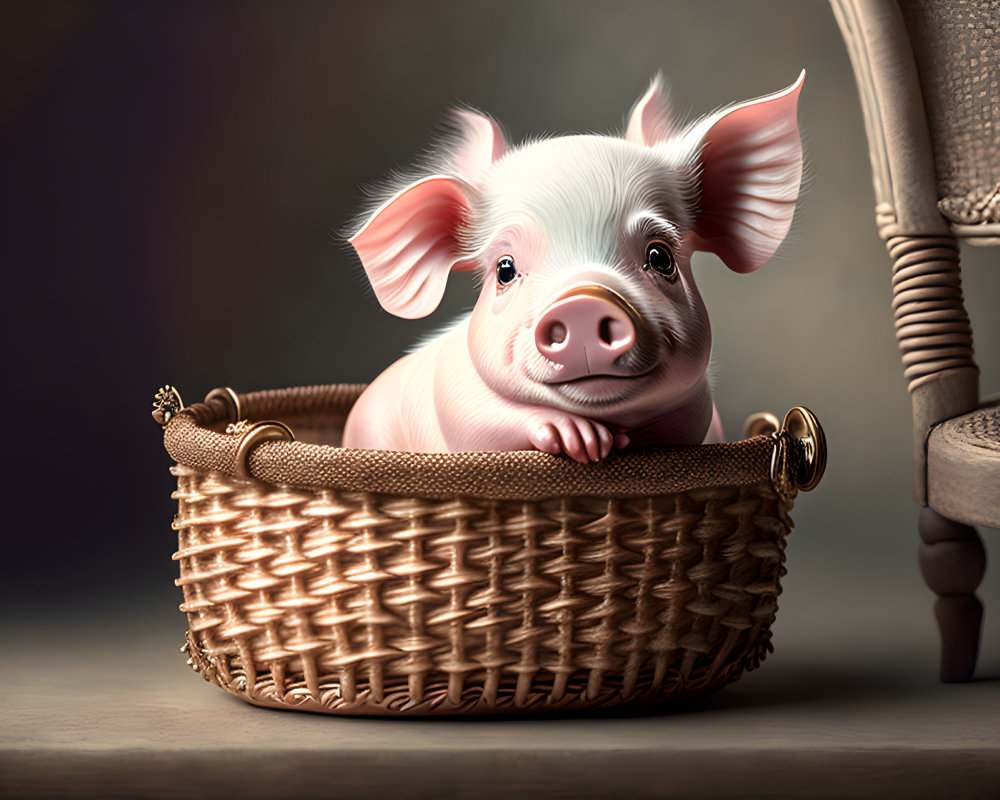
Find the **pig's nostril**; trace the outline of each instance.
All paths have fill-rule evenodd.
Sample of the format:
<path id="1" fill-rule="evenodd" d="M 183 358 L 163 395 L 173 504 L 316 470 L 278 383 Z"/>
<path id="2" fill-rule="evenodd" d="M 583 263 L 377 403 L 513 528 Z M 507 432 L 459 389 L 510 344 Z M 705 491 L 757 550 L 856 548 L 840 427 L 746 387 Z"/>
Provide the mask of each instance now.
<path id="1" fill-rule="evenodd" d="M 539 339 L 539 345 L 547 349 L 560 350 L 565 344 L 568 337 L 568 330 L 565 324 L 558 320 L 541 329 L 542 333 Z"/>
<path id="2" fill-rule="evenodd" d="M 610 347 L 615 347 L 629 344 L 633 337 L 632 332 L 631 325 L 623 320 L 607 316 L 600 320 L 598 328 L 598 334 L 599 338 L 604 345 Z"/>
<path id="3" fill-rule="evenodd" d="M 613 320 L 609 317 L 604 317 L 599 324 L 599 337 L 606 345 L 611 345 L 613 341 L 612 324 Z"/>

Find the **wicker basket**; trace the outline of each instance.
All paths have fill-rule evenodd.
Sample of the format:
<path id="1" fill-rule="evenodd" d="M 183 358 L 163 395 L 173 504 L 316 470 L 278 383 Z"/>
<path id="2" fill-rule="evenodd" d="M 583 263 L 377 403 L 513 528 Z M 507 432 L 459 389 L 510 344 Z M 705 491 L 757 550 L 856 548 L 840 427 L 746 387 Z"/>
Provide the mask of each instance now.
<path id="1" fill-rule="evenodd" d="M 353 450 L 336 447 L 347 412 L 363 386 L 339 385 L 237 395 L 228 389 L 213 391 L 204 402 L 185 408 L 170 386 L 160 391 L 156 412 L 178 481 L 178 562 L 189 629 L 185 651 L 203 677 L 252 704 L 338 714 L 435 714 L 525 712 L 652 703 L 716 689 L 756 667 L 768 653 L 794 494 L 819 482 L 826 453 L 821 430 L 807 410 L 792 409 L 783 430 L 758 422 L 760 434 L 736 443 L 624 453 L 587 465 L 537 452 L 430 454 Z"/>

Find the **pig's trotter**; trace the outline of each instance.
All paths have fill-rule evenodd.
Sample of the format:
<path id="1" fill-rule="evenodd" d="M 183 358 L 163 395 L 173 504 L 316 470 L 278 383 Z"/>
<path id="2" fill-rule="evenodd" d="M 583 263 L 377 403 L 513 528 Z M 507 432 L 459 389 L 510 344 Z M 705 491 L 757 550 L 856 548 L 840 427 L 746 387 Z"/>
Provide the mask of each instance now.
<path id="1" fill-rule="evenodd" d="M 529 440 L 532 446 L 546 453 L 555 454 L 564 453 L 578 462 L 585 463 L 601 460 L 609 455 L 613 447 L 625 445 L 618 443 L 623 440 L 627 444 L 627 436 L 620 434 L 614 435 L 602 424 L 574 415 L 553 413 L 542 418 L 534 417 L 529 428 Z"/>

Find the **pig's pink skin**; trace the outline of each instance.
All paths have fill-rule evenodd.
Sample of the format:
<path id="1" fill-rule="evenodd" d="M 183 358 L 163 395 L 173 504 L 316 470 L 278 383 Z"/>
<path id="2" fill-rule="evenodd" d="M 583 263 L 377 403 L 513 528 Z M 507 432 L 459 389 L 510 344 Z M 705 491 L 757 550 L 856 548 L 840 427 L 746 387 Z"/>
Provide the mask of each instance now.
<path id="1" fill-rule="evenodd" d="M 598 295 L 575 293 L 570 294 L 551 303 L 536 323 L 534 333 L 536 349 L 548 360 L 560 367 L 560 378 L 565 381 L 574 378 L 583 378 L 595 373 L 611 375 L 623 373 L 618 363 L 620 357 L 628 353 L 636 344 L 636 330 L 627 309 L 620 304 L 613 294 Z M 602 320 L 601 327 L 593 324 L 595 320 Z"/>
<path id="2" fill-rule="evenodd" d="M 670 444 L 679 445 L 722 440 L 722 431 L 706 382 L 702 381 L 676 407 L 623 435 L 620 425 L 545 406 L 519 403 L 502 397 L 487 386 L 473 366 L 460 327 L 396 362 L 380 375 L 362 395 L 348 419 L 343 438 L 344 446 L 424 452 L 502 451 L 536 449 L 554 454 L 563 453 L 581 462 L 596 461 L 607 456 L 614 447 L 624 447 L 634 439 L 636 445 Z M 405 398 L 403 415 L 399 413 L 400 398 Z M 461 393 L 453 390 L 455 384 L 462 387 Z"/>
<path id="3" fill-rule="evenodd" d="M 446 335 L 395 363 L 378 377 L 358 401 L 349 418 L 344 437 L 344 445 L 425 452 L 499 451 L 537 449 L 552 453 L 565 453 L 580 461 L 597 460 L 611 452 L 613 437 L 606 427 L 583 417 L 540 406 L 526 405 L 501 397 L 487 387 L 473 367 L 462 336 Z M 400 396 L 407 398 L 405 415 L 397 414 Z M 462 386 L 462 392 L 447 391 L 457 383 Z"/>
<path id="4" fill-rule="evenodd" d="M 344 446 L 431 452 L 534 449 L 595 461 L 632 441 L 636 445 L 683 445 L 722 440 L 722 430 L 706 378 L 711 342 L 708 317 L 691 272 L 690 256 L 695 249 L 715 251 L 735 272 L 752 272 L 771 257 L 790 225 L 801 174 L 801 150 L 794 114 L 801 79 L 780 93 L 733 107 L 679 131 L 672 123 L 657 80 L 633 111 L 625 138 L 574 136 L 538 141 L 508 153 L 497 125 L 468 111 L 457 119 L 465 134 L 450 162 L 462 168 L 418 180 L 390 197 L 352 238 L 383 307 L 403 317 L 425 316 L 438 304 L 448 271 L 478 267 L 484 280 L 473 313 L 380 375 L 357 402 L 345 426 Z M 536 344 L 536 326 L 562 297 L 582 285 L 596 285 L 623 298 L 636 313 L 635 345 L 587 378 L 575 356 L 562 365 L 544 356 Z M 663 241 L 675 255 L 676 274 L 668 278 L 643 265 L 648 241 Z M 501 287 L 495 270 L 499 256 L 513 257 L 517 278 Z"/>
<path id="5" fill-rule="evenodd" d="M 681 243 L 676 252 L 679 277 L 672 285 L 640 271 L 620 271 L 596 264 L 570 271 L 544 267 L 550 246 L 538 220 L 523 216 L 504 227 L 484 249 L 487 264 L 513 249 L 524 267 L 522 276 L 503 290 L 487 280 L 472 314 L 415 352 L 395 363 L 374 381 L 352 409 L 344 434 L 344 446 L 424 452 L 453 452 L 534 449 L 555 454 L 562 453 L 582 462 L 599 460 L 635 438 L 637 445 L 695 445 L 713 436 L 721 441 L 721 431 L 710 432 L 714 410 L 706 375 L 712 340 L 705 309 L 691 275 L 690 253 Z M 544 312 L 545 298 L 561 295 L 567 287 L 582 283 L 604 285 L 631 299 L 651 319 L 666 295 L 673 300 L 669 325 L 672 340 L 684 340 L 685 346 L 671 351 L 662 335 L 651 336 L 639 377 L 626 370 L 617 377 L 594 377 L 585 388 L 579 381 L 565 386 L 545 382 L 558 376 L 535 348 L 534 320 Z M 590 137 L 598 147 L 608 146 L 600 137 Z M 570 146 L 567 157 L 575 160 L 578 154 Z"/>
<path id="6" fill-rule="evenodd" d="M 343 440 L 345 446 L 425 452 L 501 451 L 535 449 L 554 454 L 563 453 L 580 462 L 597 461 L 631 441 L 638 445 L 686 445 L 723 439 L 705 373 L 711 348 L 706 317 L 696 290 L 690 318 L 700 324 L 691 332 L 692 343 L 682 358 L 672 362 L 658 354 L 655 367 L 642 377 L 623 376 L 590 379 L 609 385 L 602 390 L 606 396 L 629 395 L 605 409 L 592 409 L 563 395 L 562 390 L 531 380 L 518 366 L 513 347 L 499 346 L 518 324 L 516 297 L 503 297 L 497 311 L 495 288 L 487 283 L 471 316 L 383 372 L 362 395 L 349 416 Z M 532 326 L 523 324 L 523 337 L 533 339 Z M 684 270 L 691 269 L 684 257 Z M 591 277 L 586 271 L 575 276 Z"/>

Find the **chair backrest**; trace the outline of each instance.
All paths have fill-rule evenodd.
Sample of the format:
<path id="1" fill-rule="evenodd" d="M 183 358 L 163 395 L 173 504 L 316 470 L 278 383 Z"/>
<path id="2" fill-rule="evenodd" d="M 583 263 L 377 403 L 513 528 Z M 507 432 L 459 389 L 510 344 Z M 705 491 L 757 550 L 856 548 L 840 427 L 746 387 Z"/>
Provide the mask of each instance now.
<path id="1" fill-rule="evenodd" d="M 937 183 L 938 208 L 958 236 L 984 237 L 1000 235 L 1000 44 L 1000 5 L 994 0 L 898 0 L 911 43 L 927 115 Z"/>
<path id="2" fill-rule="evenodd" d="M 974 409 L 979 403 L 978 368 L 973 360 L 972 333 L 961 290 L 958 237 L 976 244 L 1000 244 L 1000 65 L 994 40 L 1000 33 L 1000 4 L 995 0 L 830 0 L 847 46 L 857 80 L 868 137 L 876 199 L 876 223 L 892 257 L 895 325 L 914 414 L 915 497 L 926 505 L 925 439 L 934 424 Z"/>

